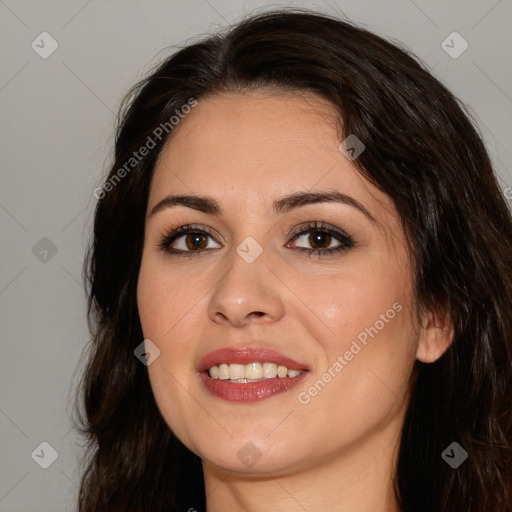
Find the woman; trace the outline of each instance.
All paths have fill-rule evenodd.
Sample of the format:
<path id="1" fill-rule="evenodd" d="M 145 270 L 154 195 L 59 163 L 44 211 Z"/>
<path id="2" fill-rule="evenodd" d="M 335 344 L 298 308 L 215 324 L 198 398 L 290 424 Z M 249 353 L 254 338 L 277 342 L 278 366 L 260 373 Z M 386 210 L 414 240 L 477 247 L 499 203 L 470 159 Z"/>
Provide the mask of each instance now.
<path id="1" fill-rule="evenodd" d="M 511 448 L 512 219 L 481 140 L 458 101 L 414 58 L 379 37 L 343 21 L 305 10 L 283 10 L 251 17 L 228 31 L 181 49 L 132 90 L 121 111 L 114 161 L 105 183 L 98 189 L 93 241 L 86 261 L 91 328 L 94 336 L 82 390 L 85 407 L 82 428 L 90 442 L 79 498 L 81 511 L 284 510 L 505 512 L 512 505 Z"/>

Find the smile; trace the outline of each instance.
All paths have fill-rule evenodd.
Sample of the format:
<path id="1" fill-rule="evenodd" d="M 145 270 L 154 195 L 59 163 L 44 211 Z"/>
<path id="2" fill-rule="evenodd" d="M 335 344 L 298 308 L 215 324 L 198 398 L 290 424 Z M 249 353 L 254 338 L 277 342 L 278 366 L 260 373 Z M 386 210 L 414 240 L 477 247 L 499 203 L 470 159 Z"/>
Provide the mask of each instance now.
<path id="1" fill-rule="evenodd" d="M 308 370 L 304 365 L 272 350 L 251 347 L 243 349 L 222 349 L 212 352 L 203 358 L 198 368 L 204 386 L 209 393 L 216 397 L 227 401 L 243 403 L 259 401 L 290 390 L 307 376 Z"/>

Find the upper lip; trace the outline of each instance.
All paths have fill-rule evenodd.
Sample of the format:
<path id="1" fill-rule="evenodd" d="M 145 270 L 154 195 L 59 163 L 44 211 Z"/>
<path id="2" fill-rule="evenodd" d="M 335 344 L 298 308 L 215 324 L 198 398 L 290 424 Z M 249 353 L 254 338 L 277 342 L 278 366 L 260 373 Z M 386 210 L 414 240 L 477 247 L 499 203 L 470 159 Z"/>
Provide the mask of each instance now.
<path id="1" fill-rule="evenodd" d="M 197 371 L 202 372 L 208 370 L 213 366 L 224 363 L 229 364 L 246 364 L 254 362 L 265 362 L 274 363 L 278 365 L 285 366 L 289 369 L 298 370 L 308 370 L 307 366 L 284 355 L 270 349 L 253 347 L 249 348 L 231 348 L 227 347 L 212 351 L 205 355 L 201 360 Z"/>

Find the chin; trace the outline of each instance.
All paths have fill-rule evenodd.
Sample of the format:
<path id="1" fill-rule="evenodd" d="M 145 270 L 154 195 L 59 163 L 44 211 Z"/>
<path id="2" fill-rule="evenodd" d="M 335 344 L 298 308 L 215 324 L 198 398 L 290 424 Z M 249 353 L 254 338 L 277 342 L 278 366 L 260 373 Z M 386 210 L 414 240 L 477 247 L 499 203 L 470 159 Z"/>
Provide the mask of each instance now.
<path id="1" fill-rule="evenodd" d="M 296 449 L 299 442 L 285 432 L 281 432 L 281 439 L 271 439 L 272 435 L 268 436 L 268 432 L 248 435 L 246 429 L 243 434 L 231 436 L 223 431 L 222 439 L 210 436 L 200 435 L 203 430 L 190 438 L 190 430 L 188 430 L 190 442 L 185 443 L 189 449 L 198 455 L 204 462 L 229 472 L 247 474 L 262 474 L 269 473 L 274 474 L 285 473 L 301 465 L 301 460 L 305 454 L 297 453 Z"/>

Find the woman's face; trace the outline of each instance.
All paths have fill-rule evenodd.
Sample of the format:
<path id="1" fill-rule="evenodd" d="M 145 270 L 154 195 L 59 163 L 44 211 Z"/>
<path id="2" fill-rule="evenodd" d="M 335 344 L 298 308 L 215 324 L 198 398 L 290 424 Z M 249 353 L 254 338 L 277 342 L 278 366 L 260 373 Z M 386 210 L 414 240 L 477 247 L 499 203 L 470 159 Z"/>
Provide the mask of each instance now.
<path id="1" fill-rule="evenodd" d="M 284 474 L 327 462 L 383 436 L 396 440 L 402 424 L 408 395 L 409 381 L 421 333 L 414 319 L 412 266 L 401 225 L 391 200 L 359 175 L 350 159 L 340 150 L 334 112 L 326 102 L 313 95 L 275 95 L 263 91 L 211 97 L 202 101 L 182 120 L 156 165 L 149 198 L 144 247 L 138 285 L 138 306 L 144 335 L 161 353 L 148 367 L 153 392 L 164 419 L 180 440 L 207 463 L 237 472 Z M 162 201 L 170 195 L 206 197 L 218 207 L 218 213 L 182 204 Z M 297 376 L 285 373 L 271 378 L 284 361 L 254 349 L 270 350 L 295 361 L 295 370 L 307 370 Z M 229 352 L 203 359 L 211 352 L 225 349 L 245 349 L 238 360 Z M 314 202 L 312 194 L 339 194 L 340 200 Z M 256 379 L 246 384 L 224 380 L 229 375 Z M 190 231 L 168 237 L 176 228 L 191 224 Z M 208 376 L 208 369 L 215 362 L 217 379 Z M 269 378 L 259 381 L 263 368 Z M 303 199 L 284 200 L 300 194 Z"/>

